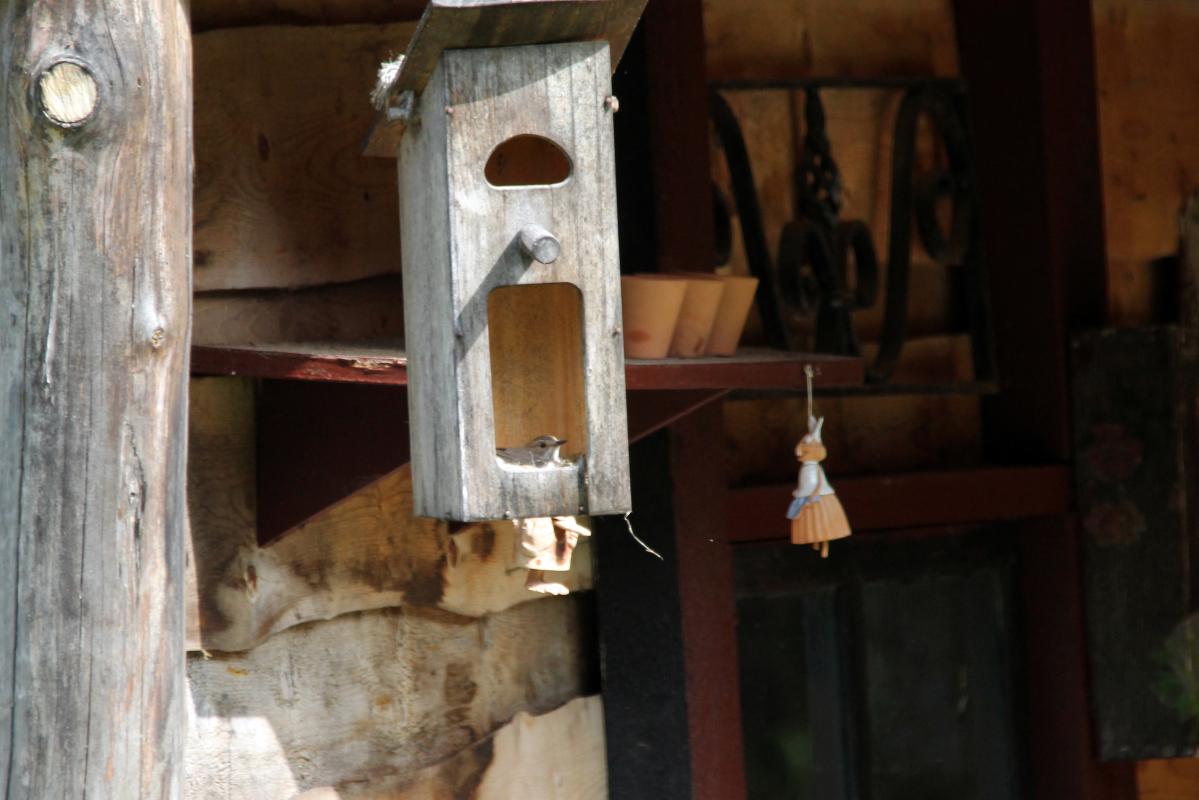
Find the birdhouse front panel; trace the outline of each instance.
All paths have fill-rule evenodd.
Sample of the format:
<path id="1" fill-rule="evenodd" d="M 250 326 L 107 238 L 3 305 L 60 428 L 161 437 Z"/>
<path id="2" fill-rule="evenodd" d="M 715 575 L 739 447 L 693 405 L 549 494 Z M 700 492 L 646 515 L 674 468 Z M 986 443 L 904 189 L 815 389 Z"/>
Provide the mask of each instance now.
<path id="1" fill-rule="evenodd" d="M 415 503 L 419 515 L 465 520 L 624 512 L 630 508 L 608 44 L 604 42 L 575 43 L 445 51 L 419 102 L 399 149 L 406 332 L 409 355 L 409 394 Z"/>

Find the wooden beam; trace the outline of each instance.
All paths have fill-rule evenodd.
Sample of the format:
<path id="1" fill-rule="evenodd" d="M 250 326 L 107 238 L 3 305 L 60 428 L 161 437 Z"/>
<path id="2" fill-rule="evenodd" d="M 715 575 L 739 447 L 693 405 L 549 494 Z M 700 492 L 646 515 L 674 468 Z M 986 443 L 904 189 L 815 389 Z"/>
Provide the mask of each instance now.
<path id="1" fill-rule="evenodd" d="M 1071 474 L 1067 466 L 1052 466 L 1013 468 L 985 468 L 832 478 L 831 482 L 843 504 L 855 532 L 960 525 L 1061 515 L 1067 513 L 1072 505 Z M 735 542 L 789 539 L 789 523 L 784 514 L 794 488 L 793 483 L 735 489 L 730 492 L 726 520 L 728 537 Z"/>
<path id="2" fill-rule="evenodd" d="M 631 453 L 634 508 L 630 521 L 637 535 L 662 556 L 662 561 L 647 552 L 631 537 L 621 517 L 596 518 L 597 598 L 604 680 L 610 796 L 631 799 L 669 797 L 735 800 L 745 797 L 736 652 L 731 548 L 720 527 L 724 490 L 721 460 L 720 407 L 713 403 L 638 443 Z"/>
<path id="3" fill-rule="evenodd" d="M 726 493 L 723 460 L 722 414 L 720 405 L 707 405 L 671 427 L 671 474 L 673 486 L 674 517 L 690 745 L 693 800 L 738 800 L 746 797 L 742 742 L 732 552 L 722 522 Z"/>
<path id="4" fill-rule="evenodd" d="M 0 18 L 0 362 L 0 783 L 8 798 L 163 798 L 180 796 L 184 728 L 183 593 L 185 525 L 186 387 L 189 346 L 192 160 L 191 43 L 185 4 L 173 0 L 58 3 L 50 0 L 20 0 L 6 4 Z"/>
<path id="5" fill-rule="evenodd" d="M 992 459 L 1006 463 L 1038 463 L 1068 460 L 1070 451 L 1067 380 L 1067 335 L 1072 327 L 1102 323 L 1106 307 L 1105 254 L 1091 10 L 1090 0 L 1045 3 L 1032 0 L 998 4 L 977 0 L 955 0 L 955 12 L 963 75 L 970 88 L 970 116 L 977 174 L 981 248 L 989 276 L 1001 392 L 984 404 L 986 445 Z"/>
<path id="6" fill-rule="evenodd" d="M 1029 799 L 1048 800 L 1067 797 L 1082 800 L 1132 800 L 1136 797 L 1135 762 L 1099 763 L 1094 746 L 1094 733 L 1088 703 L 1088 681 L 1083 624 L 1082 581 L 1077 528 L 1067 516 L 1029 521 L 1020 527 L 1021 601 L 1020 626 L 1023 631 L 1023 684 L 1028 720 L 1024 733 L 1029 771 Z"/>
<path id="7" fill-rule="evenodd" d="M 192 27 L 197 33 L 213 29 L 275 25 L 301 26 L 308 25 L 376 24 L 401 21 L 416 22 L 427 4 L 427 0 L 339 0 L 332 2 L 325 0 L 191 0 Z"/>

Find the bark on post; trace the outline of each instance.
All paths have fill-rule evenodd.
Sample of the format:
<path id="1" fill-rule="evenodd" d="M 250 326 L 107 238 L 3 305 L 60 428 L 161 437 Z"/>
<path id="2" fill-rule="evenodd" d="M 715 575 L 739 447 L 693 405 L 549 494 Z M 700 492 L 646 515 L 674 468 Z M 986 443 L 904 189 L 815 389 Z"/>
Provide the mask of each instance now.
<path id="1" fill-rule="evenodd" d="M 179 796 L 184 715 L 183 574 L 186 388 L 190 306 L 191 198 L 191 57 L 186 7 L 173 0 L 13 0 L 0 6 L 0 781 L 0 794 L 9 798 L 154 798 Z"/>

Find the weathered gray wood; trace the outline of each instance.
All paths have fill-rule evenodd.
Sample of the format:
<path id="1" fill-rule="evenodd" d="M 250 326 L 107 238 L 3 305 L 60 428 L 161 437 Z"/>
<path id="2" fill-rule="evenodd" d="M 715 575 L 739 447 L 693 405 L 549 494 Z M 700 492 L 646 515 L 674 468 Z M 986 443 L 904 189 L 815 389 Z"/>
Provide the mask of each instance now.
<path id="1" fill-rule="evenodd" d="M 611 115 L 604 102 L 611 88 L 607 43 L 585 42 L 508 48 L 446 51 L 419 102 L 420 125 L 410 128 L 399 151 L 406 337 L 409 353 L 409 397 L 415 506 L 418 515 L 465 520 L 615 513 L 629 509 L 628 465 Z M 585 460 L 526 471 L 501 467 L 493 448 L 523 445 L 525 441 L 497 441 L 497 425 L 518 429 L 496 415 L 530 415 L 523 407 L 493 408 L 491 383 L 531 381 L 541 368 L 551 375 L 557 363 L 578 363 L 581 337 L 583 411 L 578 424 L 586 439 Z M 495 341 L 488 296 L 500 286 L 571 283 L 581 294 L 581 318 L 555 299 L 579 338 L 566 334 L 570 328 L 536 326 L 547 309 L 510 307 L 503 324 L 518 326 L 522 341 L 539 343 L 528 364 L 494 364 L 490 353 Z M 562 184 L 498 188 L 487 183 L 483 168 L 493 150 L 509 138 L 527 133 L 556 142 L 572 160 L 572 176 Z M 520 230 L 531 222 L 553 231 L 563 246 L 553 265 L 540 264 L 522 253 L 516 242 Z M 564 386 L 543 386 L 541 394 L 564 393 Z M 529 435 L 567 433 L 553 430 L 531 430 Z"/>
<path id="2" fill-rule="evenodd" d="M 13 0 L 0 9 L 0 559 L 0 793 L 9 798 L 171 798 L 180 795 L 184 717 L 183 584 L 185 416 L 190 301 L 191 207 L 191 51 L 186 7 L 173 0 L 56 3 L 49 0 Z"/>
<path id="3" fill-rule="evenodd" d="M 594 690 L 594 642 L 588 631 L 581 596 L 539 600 L 478 620 L 435 611 L 404 609 L 365 612 L 286 631 L 245 654 L 188 657 L 190 699 L 186 753 L 188 798 L 288 798 L 310 789 L 356 783 L 387 776 L 409 775 L 440 762 L 485 739 L 520 712 L 540 714 Z"/>
<path id="4" fill-rule="evenodd" d="M 406 48 L 404 62 L 388 90 L 382 92 L 382 107 L 391 104 L 404 92 L 421 93 L 437 68 L 442 52 L 449 49 L 490 48 L 537 44 L 595 40 L 605 40 L 610 44 L 612 70 L 618 64 L 648 0 L 549 0 L 542 2 L 525 2 L 518 0 L 430 0 Z M 378 117 L 364 152 L 370 156 L 393 157 L 407 122 L 384 111 Z"/>

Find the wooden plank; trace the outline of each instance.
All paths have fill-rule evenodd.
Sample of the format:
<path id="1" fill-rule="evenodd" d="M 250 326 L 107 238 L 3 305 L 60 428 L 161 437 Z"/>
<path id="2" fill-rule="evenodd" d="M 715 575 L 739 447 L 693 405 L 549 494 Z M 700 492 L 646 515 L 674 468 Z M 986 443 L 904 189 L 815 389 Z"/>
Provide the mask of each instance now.
<path id="1" fill-rule="evenodd" d="M 1199 185 L 1199 140 L 1193 132 L 1199 128 L 1199 61 L 1192 56 L 1192 43 L 1199 39 L 1199 8 L 1185 0 L 1142 3 L 1125 0 L 1096 0 L 1093 5 L 1095 63 L 1109 291 L 1108 305 L 1112 324 L 1127 326 L 1169 319 L 1175 295 L 1174 277 L 1165 260 L 1174 258 L 1178 245 L 1177 214 L 1187 195 Z"/>
<path id="2" fill-rule="evenodd" d="M 999 5 L 975 0 L 956 0 L 955 12 L 963 75 L 970 87 L 970 115 L 978 185 L 989 189 L 979 195 L 980 246 L 989 278 L 1001 394 L 984 405 L 988 458 L 1002 463 L 1037 463 L 1067 460 L 1069 453 L 1066 335 L 1071 327 L 1100 324 L 1105 312 L 1103 210 L 1096 137 L 1097 124 L 1092 39 L 1077 32 L 1091 30 L 1090 0 L 1045 4 L 1027 0 Z M 1012 52 L 1038 53 L 1038 58 L 1010 59 Z"/>
<path id="3" fill-rule="evenodd" d="M 715 241 L 712 223 L 708 109 L 702 0 L 678 0 L 670 4 L 659 2 L 649 4 L 644 17 L 644 90 L 648 107 L 647 129 L 638 146 L 644 147 L 647 141 L 652 155 L 649 175 L 639 175 L 641 190 L 651 192 L 657 271 L 709 271 L 714 267 Z"/>
<path id="4" fill-rule="evenodd" d="M 272 290 L 199 293 L 193 298 L 193 345 L 214 347 L 276 342 L 398 342 L 403 340 L 402 290 L 400 277 L 394 274 L 345 284 L 294 290 Z"/>
<path id="5" fill-rule="evenodd" d="M 187 661 L 190 696 L 186 750 L 187 796 L 240 798 L 293 797 L 311 789 L 354 784 L 389 776 L 412 775 L 486 739 L 520 713 L 541 714 L 596 690 L 595 656 L 581 595 L 526 604 L 479 620 L 438 612 L 397 609 L 366 612 L 290 630 L 244 654 L 191 655 Z"/>
<path id="6" fill-rule="evenodd" d="M 832 477 L 832 483 L 856 533 L 905 528 L 957 525 L 1064 515 L 1072 508 L 1071 470 L 1065 466 L 986 468 L 879 475 Z M 732 541 L 742 542 L 790 538 L 789 526 L 784 514 L 795 485 L 789 484 L 747 487 L 730 491 L 726 520 L 727 534 Z"/>
<path id="7" fill-rule="evenodd" d="M 832 5 L 814 0 L 775 0 L 756 4 L 752 15 L 734 3 L 711 2 L 703 4 L 709 75 L 714 80 L 742 78 L 788 78 L 817 75 L 876 77 L 882 75 L 956 75 L 958 58 L 953 23 L 953 9 L 950 0 L 915 0 L 898 5 L 887 0 L 849 0 Z"/>
<path id="8" fill-rule="evenodd" d="M 407 355 L 401 346 L 353 342 L 280 342 L 251 345 L 194 346 L 191 368 L 196 375 L 238 375 L 277 379 L 326 381 L 398 385 L 407 385 Z M 626 389 L 640 390 L 797 389 L 804 385 L 804 367 L 811 364 L 818 369 L 821 389 L 861 385 L 864 376 L 861 359 L 817 354 L 793 353 L 752 348 L 741 350 L 736 356 L 626 361 Z"/>
<path id="9" fill-rule="evenodd" d="M 1193 665 L 1197 632 L 1188 621 L 1199 603 L 1194 566 L 1199 553 L 1193 508 L 1199 499 L 1199 484 L 1195 477 L 1196 399 L 1199 395 L 1199 350 L 1191 333 L 1174 328 L 1099 331 L 1076 337 L 1074 355 L 1076 478 L 1083 538 L 1091 699 L 1101 756 L 1110 759 L 1178 757 L 1199 754 L 1193 695 L 1199 676 Z"/>
<path id="10" fill-rule="evenodd" d="M 426 6 L 426 0 L 339 0 L 332 2 L 325 0 L 191 0 L 192 29 L 198 33 L 218 28 L 277 25 L 321 25 L 378 24 L 401 21 L 416 22 Z"/>
<path id="11" fill-rule="evenodd" d="M 604 761 L 602 700 L 599 694 L 572 700 L 561 707 L 541 715 L 520 714 L 490 737 L 460 751 L 447 760 L 413 774 L 386 776 L 329 787 L 310 789 L 299 796 L 299 800 L 425 800 L 468 796 L 473 800 L 508 800 L 514 796 L 558 800 L 601 800 L 608 797 Z"/>
<path id="12" fill-rule="evenodd" d="M 385 102 L 388 106 L 404 91 L 420 94 L 432 76 L 444 50 L 499 47 L 599 40 L 608 41 L 612 70 L 617 67 L 647 0 L 514 0 L 430 0 L 415 31 L 404 50 L 404 59 Z M 366 155 L 394 158 L 403 134 L 404 122 L 390 118 L 385 112 L 379 116 L 365 149 Z"/>
<path id="13" fill-rule="evenodd" d="M 727 487 L 721 467 L 724 441 L 713 433 L 720 430 L 721 407 L 709 404 L 670 428 L 671 475 L 684 659 L 692 784 L 690 797 L 699 800 L 737 800 L 746 796 L 741 730 L 741 708 L 736 688 L 739 684 L 736 650 L 736 612 L 733 594 L 732 553 L 722 521 Z"/>
<path id="14" fill-rule="evenodd" d="M 1190 800 L 1199 795 L 1199 760 L 1191 759 L 1141 760 L 1136 766 L 1137 776 L 1138 800 Z"/>
<path id="15" fill-rule="evenodd" d="M 512 523 L 481 524 L 453 530 L 447 524 L 412 516 L 411 477 L 406 466 L 387 473 L 263 547 L 256 536 L 254 394 L 248 381 L 210 378 L 192 381 L 189 482 L 191 489 L 192 568 L 187 611 L 187 649 L 244 651 L 291 627 L 352 612 L 398 606 L 440 609 L 475 618 L 544 596 L 527 590 L 525 570 L 513 570 L 516 532 Z M 576 551 L 571 572 L 560 575 L 564 585 L 576 591 L 592 586 L 588 539 L 582 539 Z"/>
<path id="16" fill-rule="evenodd" d="M 639 537 L 663 557 L 663 561 L 652 556 L 633 540 L 620 517 L 597 517 L 595 537 L 597 583 L 603 587 L 596 594 L 605 712 L 606 756 L 610 797 L 626 800 L 650 800 L 691 797 L 692 784 L 684 652 L 677 564 L 677 540 L 673 527 L 673 492 L 670 476 L 670 434 L 667 429 L 645 439 L 630 449 L 634 512 L 629 519 Z"/>
<path id="17" fill-rule="evenodd" d="M 192 103 L 191 46 L 185 7 L 177 2 L 83 2 L 72 5 L 27 0 L 6 4 L 0 21 L 0 279 L 0 654 L 0 785 L 8 798 L 177 797 L 181 783 L 184 677 L 180 656 L 183 640 L 182 601 L 186 520 L 184 483 L 186 391 L 190 304 Z"/>
<path id="18" fill-rule="evenodd" d="M 413 29 L 409 23 L 383 26 L 259 27 L 216 31 L 195 36 L 196 112 L 195 287 L 197 291 L 254 288 L 291 288 L 347 281 L 400 271 L 399 228 L 394 165 L 361 157 L 358 151 L 374 117 L 368 98 L 377 67 Z"/>
<path id="19" fill-rule="evenodd" d="M 1101 800 L 1135 800 L 1134 766 L 1130 763 L 1100 764 L 1095 748 L 1098 730 L 1088 704 L 1088 675 L 1083 624 L 1082 570 L 1079 562 L 1080 536 L 1075 524 L 1067 518 L 1044 518 L 1025 522 L 1020 526 L 1020 626 L 1023 631 L 1023 683 L 1028 717 L 1023 731 L 1030 779 L 1028 796 L 1034 800 L 1056 800 L 1064 797 Z"/>

